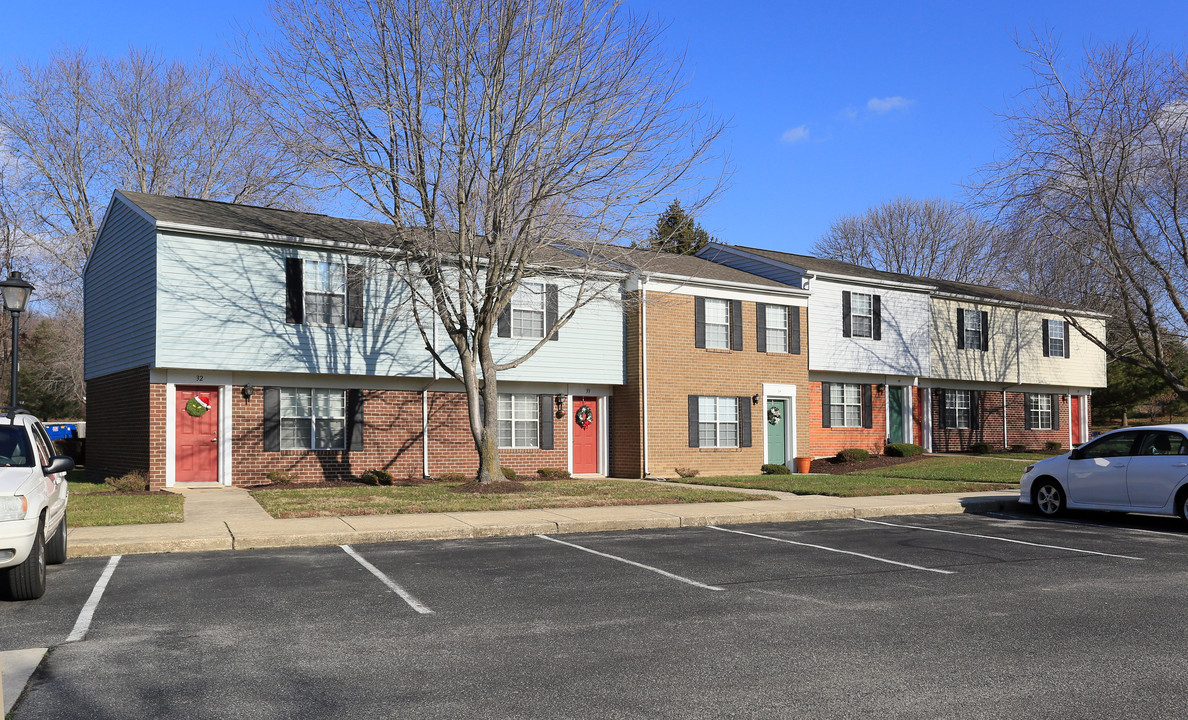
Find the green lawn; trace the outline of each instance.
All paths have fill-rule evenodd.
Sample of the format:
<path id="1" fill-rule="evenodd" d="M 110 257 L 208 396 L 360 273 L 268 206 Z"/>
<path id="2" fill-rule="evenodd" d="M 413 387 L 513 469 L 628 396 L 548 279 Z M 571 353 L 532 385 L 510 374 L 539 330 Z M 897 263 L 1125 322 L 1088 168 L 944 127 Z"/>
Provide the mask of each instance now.
<path id="1" fill-rule="evenodd" d="M 251 495 L 275 518 L 384 514 L 423 513 L 682 503 L 774 499 L 768 496 L 606 479 L 574 480 L 528 481 L 529 490 L 520 493 L 483 495 L 455 493 L 449 489 L 456 484 L 446 483 L 406 487 L 364 487 L 255 490 Z"/>
<path id="2" fill-rule="evenodd" d="M 165 493 L 139 494 L 112 493 L 105 484 L 86 481 L 83 469 L 76 469 L 67 475 L 70 493 L 68 508 L 70 527 L 78 527 L 167 523 L 183 522 L 183 496 Z"/>
<path id="3" fill-rule="evenodd" d="M 801 495 L 815 494 L 840 497 L 985 491 L 1017 488 L 1023 465 L 1017 461 L 985 458 L 950 457 L 929 457 L 887 468 L 862 470 L 861 463 L 855 463 L 855 471 L 845 475 L 769 475 L 734 477 L 708 477 L 683 480 L 687 483 L 788 492 Z"/>

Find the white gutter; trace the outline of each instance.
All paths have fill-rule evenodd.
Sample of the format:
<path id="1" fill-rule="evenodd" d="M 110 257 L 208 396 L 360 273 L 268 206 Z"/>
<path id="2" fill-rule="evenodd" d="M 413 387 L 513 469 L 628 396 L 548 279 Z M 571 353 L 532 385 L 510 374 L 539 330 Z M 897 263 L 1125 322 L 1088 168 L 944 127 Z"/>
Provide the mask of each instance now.
<path id="1" fill-rule="evenodd" d="M 422 401 L 422 437 L 423 459 L 423 477 L 430 477 L 428 439 L 428 402 L 427 398 L 428 386 L 421 391 Z"/>

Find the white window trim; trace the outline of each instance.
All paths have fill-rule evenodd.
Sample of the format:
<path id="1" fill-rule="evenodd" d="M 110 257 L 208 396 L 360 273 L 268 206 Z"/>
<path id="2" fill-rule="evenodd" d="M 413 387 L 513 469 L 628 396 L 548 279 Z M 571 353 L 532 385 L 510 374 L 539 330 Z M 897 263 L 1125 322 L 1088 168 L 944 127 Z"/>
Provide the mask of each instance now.
<path id="1" fill-rule="evenodd" d="M 945 429 L 952 429 L 965 430 L 972 429 L 972 395 L 970 390 L 945 390 L 945 415 L 942 419 Z M 961 409 L 955 401 L 959 397 L 963 397 L 965 401 L 965 407 Z M 953 412 L 953 424 L 948 423 L 948 412 Z M 962 425 L 961 413 L 964 409 L 966 419 Z"/>
<path id="2" fill-rule="evenodd" d="M 830 388 L 830 428 L 859 428 L 863 427 L 862 385 L 858 383 L 831 383 Z M 855 388 L 857 396 L 857 403 L 846 402 L 846 390 L 849 386 Z M 847 414 L 845 410 L 849 407 L 857 407 L 856 419 L 855 423 L 851 424 L 846 421 Z M 842 403 L 834 403 L 833 392 L 834 388 L 841 388 Z M 841 408 L 842 422 L 838 423 L 834 422 L 834 407 Z"/>
<path id="3" fill-rule="evenodd" d="M 282 392 L 287 390 L 310 391 L 310 414 L 308 418 L 310 422 L 310 432 L 307 447 L 284 447 L 284 433 L 283 428 L 285 418 L 283 404 L 278 410 L 281 427 L 280 433 L 281 445 L 281 450 L 290 451 L 346 450 L 349 444 L 347 417 L 349 413 L 347 391 L 335 388 L 321 388 L 290 386 L 281 388 Z M 343 441 L 341 446 L 335 447 L 320 447 L 316 446 L 317 434 L 317 422 L 319 420 L 341 420 L 343 424 Z M 316 404 L 314 394 L 318 392 L 334 392 L 341 393 L 343 398 L 343 416 L 319 416 L 316 412 Z M 297 419 L 306 420 L 305 416 Z"/>
<path id="4" fill-rule="evenodd" d="M 790 308 L 786 306 L 768 304 L 765 313 L 765 351 L 769 353 L 789 353 L 791 333 Z M 769 324 L 771 319 L 775 314 L 783 317 L 784 324 L 783 328 L 774 328 Z M 772 341 L 771 330 L 782 330 L 784 334 L 783 343 Z"/>
<path id="5" fill-rule="evenodd" d="M 1055 410 L 1052 406 L 1050 395 L 1035 393 L 1027 393 L 1027 410 L 1029 417 L 1032 430 L 1053 430 L 1053 414 Z M 1049 408 L 1045 410 L 1041 407 L 1042 399 L 1047 399 Z M 1046 412 L 1046 425 L 1042 422 Z"/>
<path id="6" fill-rule="evenodd" d="M 732 301 L 718 298 L 705 298 L 705 317 L 704 321 L 705 329 L 705 348 L 710 349 L 721 349 L 728 350 L 732 348 L 731 337 Z M 709 309 L 712 303 L 716 305 L 720 303 L 725 306 L 725 323 L 711 322 Z M 709 330 L 710 326 L 725 328 L 723 344 L 712 344 L 711 337 Z"/>
<path id="7" fill-rule="evenodd" d="M 1048 353 L 1049 357 L 1063 358 L 1065 355 L 1065 344 L 1067 341 L 1067 326 L 1064 320 L 1049 320 L 1048 325 Z M 1060 345 L 1058 353 L 1054 348 L 1052 344 L 1058 340 L 1054 336 L 1054 329 L 1059 327 L 1060 337 L 1058 341 Z"/>
<path id="8" fill-rule="evenodd" d="M 963 340 L 966 350 L 982 350 L 983 344 L 983 336 L 986 329 L 982 327 L 981 316 L 981 311 L 977 310 L 963 309 L 960 311 L 965 313 L 963 322 L 964 336 Z M 977 328 L 977 343 L 970 343 L 970 333 L 974 332 L 971 328 L 971 318 L 976 319 Z"/>
<path id="9" fill-rule="evenodd" d="M 303 283 L 302 292 L 303 316 L 306 324 L 332 327 L 345 326 L 347 322 L 348 309 L 346 288 L 347 284 L 347 267 L 345 263 L 331 260 L 308 259 L 303 259 L 302 273 Z M 342 280 L 341 292 L 336 292 L 332 290 L 310 289 L 311 284 L 310 278 L 315 276 L 308 271 L 311 264 L 315 266 L 322 265 L 334 265 L 339 266 Z M 340 307 L 342 308 L 341 318 L 337 318 L 337 322 L 323 322 L 321 318 L 313 319 L 309 311 L 309 304 L 308 299 L 310 295 L 317 295 L 332 298 L 337 296 L 341 297 Z"/>
<path id="10" fill-rule="evenodd" d="M 738 405 L 741 401 L 737 397 L 729 396 L 699 396 L 698 409 L 698 429 L 699 447 L 717 449 L 732 449 L 740 447 L 740 410 Z M 720 405 L 723 400 L 735 402 L 735 421 L 727 421 L 719 420 L 720 412 Z M 700 405 L 700 399 L 713 399 L 715 406 L 715 418 L 711 420 L 704 419 L 701 412 Z M 714 444 L 707 444 L 701 441 L 701 428 L 703 424 L 714 424 Z M 731 426 L 735 427 L 735 444 L 722 444 L 721 440 L 722 434 L 721 430 L 722 426 Z"/>
<path id="11" fill-rule="evenodd" d="M 506 397 L 510 399 L 511 412 L 512 418 L 503 418 L 501 413 L 497 413 L 498 417 L 496 430 L 499 449 L 539 449 L 540 444 L 541 422 L 539 400 L 538 396 L 522 393 L 500 393 L 497 402 Z M 536 409 L 536 416 L 534 420 L 516 418 L 516 398 L 527 398 L 531 398 Z M 536 430 L 532 437 L 532 444 L 516 445 L 516 423 L 534 423 Z M 499 430 L 499 425 L 505 422 L 511 422 L 511 445 L 504 445 L 501 441 L 502 434 Z"/>
<path id="12" fill-rule="evenodd" d="M 546 331 L 546 289 L 544 283 L 526 282 L 513 294 L 510 304 L 511 337 L 525 339 L 539 339 L 543 337 Z M 540 315 L 540 333 L 528 333 L 518 332 L 516 319 L 517 313 L 524 315 Z M 524 301 L 529 298 L 535 298 L 537 302 L 529 304 Z"/>
<path id="13" fill-rule="evenodd" d="M 855 292 L 851 292 L 851 337 L 856 338 L 873 339 L 874 319 L 873 311 L 874 305 L 874 294 Z M 856 308 L 857 304 L 855 300 L 860 297 L 867 298 L 869 313 L 857 313 Z M 869 323 L 867 331 L 863 334 L 858 333 L 856 318 L 866 318 Z"/>

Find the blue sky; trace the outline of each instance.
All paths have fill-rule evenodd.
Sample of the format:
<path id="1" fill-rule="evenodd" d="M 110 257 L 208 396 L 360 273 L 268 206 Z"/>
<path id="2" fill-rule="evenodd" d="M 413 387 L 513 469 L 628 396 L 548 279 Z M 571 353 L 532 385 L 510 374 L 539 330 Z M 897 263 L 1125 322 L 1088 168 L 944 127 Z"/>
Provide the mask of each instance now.
<path id="1" fill-rule="evenodd" d="M 699 220 L 726 242 L 805 252 L 838 215 L 858 212 L 899 195 L 962 199 L 962 184 L 1001 150 L 1000 131 L 995 115 L 1031 80 L 1012 36 L 1051 28 L 1074 60 L 1085 42 L 1119 40 L 1137 32 L 1164 49 L 1182 49 L 1188 30 L 1188 6 L 1175 2 L 996 2 L 727 3 L 698 0 L 626 0 L 635 11 L 653 13 L 671 22 L 666 38 L 675 51 L 686 52 L 691 94 L 706 101 L 732 124 L 725 141 L 735 168 L 730 186 Z M 36 2 L 0 0 L 0 68 L 17 58 L 38 59 L 57 46 L 84 44 L 97 51 L 116 52 L 145 43 L 179 58 L 199 52 L 223 52 L 237 25 L 265 22 L 265 0 L 160 3 L 131 0 Z"/>

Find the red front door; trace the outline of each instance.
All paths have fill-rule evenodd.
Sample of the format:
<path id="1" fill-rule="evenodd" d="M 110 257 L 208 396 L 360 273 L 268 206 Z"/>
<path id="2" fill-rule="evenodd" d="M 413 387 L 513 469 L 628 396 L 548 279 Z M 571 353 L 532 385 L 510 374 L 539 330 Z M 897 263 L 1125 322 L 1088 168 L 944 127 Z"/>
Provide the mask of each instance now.
<path id="1" fill-rule="evenodd" d="M 572 429 L 573 473 L 595 473 L 599 472 L 598 461 L 598 399 L 594 397 L 573 397 Z"/>
<path id="2" fill-rule="evenodd" d="M 175 433 L 175 482 L 218 482 L 218 388 L 180 387 L 176 388 Z"/>
<path id="3" fill-rule="evenodd" d="M 1071 420 L 1071 429 L 1072 443 L 1074 446 L 1083 442 L 1082 432 L 1081 409 L 1081 396 L 1071 395 L 1070 398 Z"/>

